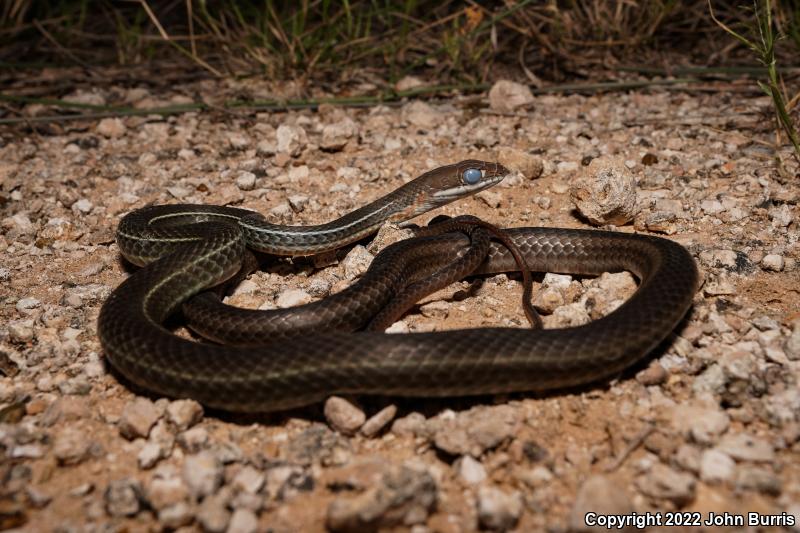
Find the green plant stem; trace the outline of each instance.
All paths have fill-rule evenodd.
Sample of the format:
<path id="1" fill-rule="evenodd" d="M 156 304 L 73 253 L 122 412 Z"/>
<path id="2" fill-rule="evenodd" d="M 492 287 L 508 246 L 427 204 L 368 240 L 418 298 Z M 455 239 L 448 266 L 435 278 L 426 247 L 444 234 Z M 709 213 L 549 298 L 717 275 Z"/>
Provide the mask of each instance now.
<path id="1" fill-rule="evenodd" d="M 737 32 L 716 18 L 711 1 L 708 0 L 710 16 L 716 24 L 755 53 L 760 61 L 766 68 L 768 79 L 768 83 L 757 82 L 760 88 L 772 99 L 777 121 L 786 134 L 794 148 L 795 159 L 800 163 L 800 141 L 794 127 L 792 120 L 787 111 L 785 102 L 786 98 L 780 87 L 775 55 L 775 37 L 773 31 L 771 4 L 770 0 L 763 0 L 763 9 L 759 9 L 758 0 L 753 0 L 755 19 L 755 30 L 750 28 L 752 33 L 757 33 L 757 38 L 749 38 Z"/>

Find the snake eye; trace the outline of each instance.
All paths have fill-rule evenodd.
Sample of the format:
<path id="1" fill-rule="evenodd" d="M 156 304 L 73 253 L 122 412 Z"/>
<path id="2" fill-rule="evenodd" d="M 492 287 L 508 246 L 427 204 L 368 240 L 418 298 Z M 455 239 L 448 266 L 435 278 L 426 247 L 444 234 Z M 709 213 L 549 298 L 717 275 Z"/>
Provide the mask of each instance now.
<path id="1" fill-rule="evenodd" d="M 472 185 L 476 184 L 481 180 L 482 176 L 481 170 L 475 168 L 471 168 L 466 170 L 462 174 L 462 178 L 464 182 L 468 185 Z"/>

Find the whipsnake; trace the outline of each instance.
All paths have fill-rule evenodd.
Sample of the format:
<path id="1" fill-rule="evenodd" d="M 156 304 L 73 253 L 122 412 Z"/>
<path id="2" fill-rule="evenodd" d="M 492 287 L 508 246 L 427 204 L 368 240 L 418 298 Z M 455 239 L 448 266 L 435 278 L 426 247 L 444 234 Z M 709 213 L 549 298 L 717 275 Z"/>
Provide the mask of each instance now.
<path id="1" fill-rule="evenodd" d="M 668 240 L 651 236 L 601 231 L 540 228 L 514 228 L 503 231 L 519 247 L 530 270 L 593 275 L 608 271 L 629 270 L 640 279 L 640 286 L 630 300 L 604 318 L 576 328 L 538 330 L 489 328 L 394 335 L 376 332 L 309 331 L 304 335 L 246 347 L 199 343 L 175 336 L 161 324 L 189 298 L 233 276 L 240 267 L 246 247 L 286 255 L 307 255 L 347 245 L 375 231 L 384 221 L 404 221 L 438 206 L 494 185 L 509 173 L 501 164 L 467 161 L 430 171 L 386 196 L 339 219 L 320 226 L 293 227 L 273 225 L 251 211 L 217 206 L 173 205 L 146 207 L 124 216 L 116 232 L 121 254 L 137 265 L 146 265 L 116 288 L 101 309 L 98 324 L 99 339 L 112 366 L 133 383 L 158 394 L 195 399 L 208 406 L 233 411 L 272 411 L 310 404 L 332 394 L 353 393 L 406 396 L 444 396 L 542 390 L 582 384 L 612 376 L 643 357 L 671 332 L 689 308 L 699 278 L 694 261 L 686 249 Z M 421 242 L 419 254 L 428 249 L 454 258 L 470 245 L 467 235 L 450 232 Z M 504 245 L 493 242 L 477 273 L 516 271 L 516 264 Z M 378 269 L 402 255 L 403 240 L 378 255 L 371 269 Z M 358 309 L 371 295 L 361 293 L 343 304 Z M 328 299 L 315 303 L 322 312 L 339 313 L 326 307 Z"/>

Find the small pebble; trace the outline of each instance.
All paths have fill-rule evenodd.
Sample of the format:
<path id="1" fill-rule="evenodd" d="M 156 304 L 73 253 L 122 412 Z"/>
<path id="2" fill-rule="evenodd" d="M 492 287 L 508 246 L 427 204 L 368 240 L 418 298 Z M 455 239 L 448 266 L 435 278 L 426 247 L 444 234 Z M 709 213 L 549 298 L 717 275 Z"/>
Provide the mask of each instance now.
<path id="1" fill-rule="evenodd" d="M 505 113 L 512 112 L 520 108 L 529 108 L 535 100 L 529 86 L 507 80 L 498 80 L 492 87 L 489 92 L 489 104 L 491 109 L 498 112 Z"/>
<path id="2" fill-rule="evenodd" d="M 156 472 L 156 474 L 146 487 L 145 491 L 149 504 L 157 511 L 188 500 L 189 496 L 189 489 L 175 472 L 171 469 L 161 469 L 165 472 Z"/>
<path id="3" fill-rule="evenodd" d="M 209 440 L 209 435 L 205 427 L 197 426 L 180 433 L 176 439 L 181 448 L 189 453 L 195 453 L 207 447 Z"/>
<path id="4" fill-rule="evenodd" d="M 108 486 L 104 494 L 105 506 L 106 510 L 111 517 L 120 517 L 133 516 L 140 510 L 142 501 L 143 501 L 141 487 L 138 481 L 126 478 L 120 480 L 112 481 Z"/>
<path id="5" fill-rule="evenodd" d="M 479 199 L 485 203 L 489 207 L 494 209 L 498 208 L 501 204 L 503 198 L 501 194 L 495 191 L 489 190 L 485 190 L 475 194 L 475 197 Z"/>
<path id="6" fill-rule="evenodd" d="M 85 214 L 89 214 L 93 210 L 94 206 L 88 199 L 83 198 L 76 201 L 71 207 L 81 213 Z"/>
<path id="7" fill-rule="evenodd" d="M 74 427 L 66 427 L 59 432 L 56 437 L 53 446 L 53 452 L 60 464 L 65 465 L 73 465 L 78 464 L 85 460 L 89 453 L 91 442 L 87 437 L 85 432 Z"/>
<path id="8" fill-rule="evenodd" d="M 276 299 L 275 303 L 278 308 L 287 308 L 294 307 L 312 302 L 313 301 L 313 297 L 305 291 L 301 289 L 288 289 L 280 294 Z"/>
<path id="9" fill-rule="evenodd" d="M 367 437 L 373 437 L 378 434 L 381 430 L 389 424 L 396 415 L 397 411 L 397 407 L 392 404 L 382 409 L 365 421 L 360 430 L 362 434 Z"/>
<path id="10" fill-rule="evenodd" d="M 800 320 L 796 320 L 792 326 L 792 330 L 784 344 L 784 348 L 787 358 L 793 361 L 800 360 Z"/>
<path id="11" fill-rule="evenodd" d="M 506 492 L 494 487 L 485 486 L 478 489 L 477 500 L 477 506 L 478 518 L 481 526 L 487 529 L 505 531 L 515 527 L 522 512 L 523 504 L 521 495 L 518 491 Z"/>
<path id="12" fill-rule="evenodd" d="M 142 397 L 138 397 L 127 404 L 123 409 L 118 425 L 119 431 L 122 436 L 130 440 L 141 437 L 146 438 L 149 434 L 150 430 L 159 418 L 160 414 L 154 403 L 148 399 Z"/>
<path id="13" fill-rule="evenodd" d="M 38 299 L 30 297 L 18 300 L 15 306 L 18 311 L 22 313 L 27 314 L 31 311 L 39 307 L 40 307 L 41 303 Z"/>
<path id="14" fill-rule="evenodd" d="M 729 433 L 722 437 L 722 438 L 716 447 L 722 452 L 726 453 L 735 459 L 747 461 L 761 461 L 768 462 L 774 460 L 775 455 L 773 446 L 767 441 L 757 437 L 743 433 Z"/>
<path id="15" fill-rule="evenodd" d="M 343 434 L 348 435 L 355 434 L 364 423 L 366 419 L 364 411 L 357 407 L 346 399 L 336 396 L 332 396 L 325 402 L 324 413 L 326 418 L 331 427 Z"/>
<path id="16" fill-rule="evenodd" d="M 231 147 L 235 150 L 242 150 L 246 149 L 250 145 L 250 141 L 247 137 L 242 134 L 238 133 L 233 133 L 228 136 L 228 142 Z"/>
<path id="17" fill-rule="evenodd" d="M 341 264 L 344 272 L 344 278 L 347 280 L 352 280 L 364 274 L 368 269 L 374 259 L 373 255 L 363 246 L 357 244 L 345 257 Z"/>
<path id="18" fill-rule="evenodd" d="M 336 123 L 328 124 L 323 127 L 320 143 L 320 148 L 327 151 L 338 151 L 343 149 L 350 139 L 358 136 L 358 126 L 353 120 L 348 117 L 344 117 Z"/>
<path id="19" fill-rule="evenodd" d="M 422 100 L 415 99 L 403 106 L 401 113 L 402 119 L 412 125 L 422 129 L 430 129 L 434 128 L 440 124 L 442 120 L 441 114 L 429 104 Z"/>
<path id="20" fill-rule="evenodd" d="M 768 254 L 763 257 L 761 264 L 765 270 L 779 272 L 784 269 L 784 257 L 780 255 L 776 254 Z"/>
<path id="21" fill-rule="evenodd" d="M 306 195 L 297 194 L 299 195 L 290 195 L 288 198 L 288 202 L 291 208 L 295 212 L 302 212 L 309 203 L 309 197 Z"/>
<path id="22" fill-rule="evenodd" d="M 259 492 L 264 485 L 265 481 L 265 475 L 249 465 L 242 468 L 234 477 L 231 484 L 236 489 L 252 494 Z"/>
<path id="23" fill-rule="evenodd" d="M 10 340 L 17 343 L 26 343 L 32 341 L 34 337 L 33 321 L 29 320 L 22 320 L 20 321 L 12 321 L 7 324 L 7 329 Z"/>
<path id="24" fill-rule="evenodd" d="M 205 531 L 212 533 L 222 533 L 227 529 L 231 516 L 230 512 L 226 509 L 226 502 L 218 494 L 204 499 L 199 506 L 199 510 L 196 517 L 198 521 Z"/>
<path id="25" fill-rule="evenodd" d="M 207 451 L 201 451 L 200 453 L 186 456 L 183 463 L 182 476 L 188 487 L 192 495 L 196 498 L 201 498 L 213 494 L 220 486 L 223 480 L 223 467 L 220 461 L 211 453 Z"/>
<path id="26" fill-rule="evenodd" d="M 504 147 L 499 150 L 498 155 L 498 162 L 511 170 L 518 171 L 531 180 L 539 178 L 543 174 L 544 166 L 542 160 L 538 157 L 517 149 L 508 147 Z"/>
<path id="27" fill-rule="evenodd" d="M 625 490 L 608 477 L 601 475 L 595 475 L 588 478 L 579 488 L 569 516 L 570 531 L 595 531 L 608 530 L 604 528 L 587 526 L 585 518 L 588 512 L 600 515 L 625 515 L 633 512 L 633 505 Z"/>
<path id="28" fill-rule="evenodd" d="M 251 172 L 245 171 L 241 171 L 237 177 L 235 181 L 237 187 L 241 190 L 245 191 L 249 191 L 254 189 L 256 184 L 256 175 Z"/>
<path id="29" fill-rule="evenodd" d="M 704 482 L 713 483 L 726 482 L 733 478 L 735 470 L 735 464 L 733 460 L 730 456 L 716 449 L 710 449 L 703 452 L 700 464 L 700 477 Z"/>
<path id="30" fill-rule="evenodd" d="M 730 424 L 730 418 L 724 411 L 720 409 L 688 404 L 674 406 L 672 413 L 672 425 L 681 432 L 697 442 L 704 444 L 713 444 L 727 430 Z"/>
<path id="31" fill-rule="evenodd" d="M 442 319 L 447 317 L 449 313 L 451 305 L 450 303 L 442 300 L 438 300 L 422 305 L 419 308 L 420 313 L 427 318 L 438 319 Z"/>
<path id="32" fill-rule="evenodd" d="M 283 124 L 276 129 L 277 148 L 277 152 L 285 153 L 293 157 L 298 156 L 308 143 L 307 135 L 303 127 Z"/>
<path id="33" fill-rule="evenodd" d="M 202 420 L 204 413 L 203 408 L 197 401 L 186 399 L 171 401 L 167 407 L 166 412 L 168 420 L 176 426 L 178 430 L 183 431 L 193 426 Z"/>
<path id="34" fill-rule="evenodd" d="M 642 493 L 653 498 L 670 500 L 678 505 L 685 505 L 693 500 L 695 493 L 696 481 L 693 475 L 677 471 L 661 463 L 656 463 L 648 474 L 640 476 L 636 479 L 636 485 Z"/>
<path id="35" fill-rule="evenodd" d="M 258 528 L 258 518 L 254 512 L 248 509 L 242 508 L 236 508 L 230 518 L 227 530 L 227 533 L 255 533 Z"/>
<path id="36" fill-rule="evenodd" d="M 473 458 L 469 454 L 460 458 L 455 465 L 460 477 L 469 485 L 475 485 L 485 480 L 487 476 L 486 471 L 482 463 Z"/>
<path id="37" fill-rule="evenodd" d="M 190 524 L 194 518 L 193 511 L 187 502 L 180 502 L 162 509 L 158 513 L 158 520 L 161 525 L 170 530 L 174 530 Z"/>
<path id="38" fill-rule="evenodd" d="M 104 118 L 96 125 L 96 132 L 105 137 L 117 139 L 123 136 L 126 132 L 126 127 L 121 118 Z"/>

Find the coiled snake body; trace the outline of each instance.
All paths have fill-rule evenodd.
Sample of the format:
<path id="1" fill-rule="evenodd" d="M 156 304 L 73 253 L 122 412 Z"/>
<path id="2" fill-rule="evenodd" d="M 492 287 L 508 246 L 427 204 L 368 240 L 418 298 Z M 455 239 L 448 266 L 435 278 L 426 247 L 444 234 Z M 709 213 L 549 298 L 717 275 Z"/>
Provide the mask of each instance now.
<path id="1" fill-rule="evenodd" d="M 604 318 L 573 328 L 538 330 L 490 328 L 395 335 L 376 332 L 316 332 L 247 347 L 197 343 L 176 336 L 160 325 L 189 298 L 233 276 L 240 268 L 245 247 L 286 255 L 304 255 L 337 248 L 373 232 L 386 220 L 403 220 L 498 183 L 509 172 L 497 163 L 466 161 L 431 171 L 386 196 L 327 225 L 296 227 L 270 225 L 254 212 L 224 207 L 183 205 L 148 207 L 131 213 L 121 220 L 116 237 L 123 255 L 137 265 L 147 265 L 124 281 L 103 304 L 98 321 L 98 336 L 112 366 L 133 383 L 162 395 L 193 398 L 210 407 L 247 412 L 280 410 L 317 402 L 332 394 L 353 393 L 406 396 L 447 396 L 543 390 L 578 385 L 612 376 L 643 357 L 668 335 L 689 309 L 698 279 L 695 263 L 685 248 L 668 240 L 649 236 L 600 231 L 539 228 L 514 228 L 503 231 L 516 244 L 531 270 L 593 275 L 608 271 L 629 270 L 640 279 L 639 288 L 629 301 Z M 505 246 L 493 242 L 477 273 L 516 271 L 516 264 Z M 421 242 L 420 249 L 431 246 L 455 256 L 470 244 L 467 235 L 452 233 Z M 380 268 L 382 255 L 394 262 L 404 241 L 379 254 L 372 268 Z M 358 293 L 342 305 L 357 310 L 370 295 Z M 324 311 L 327 299 L 313 304 Z"/>

